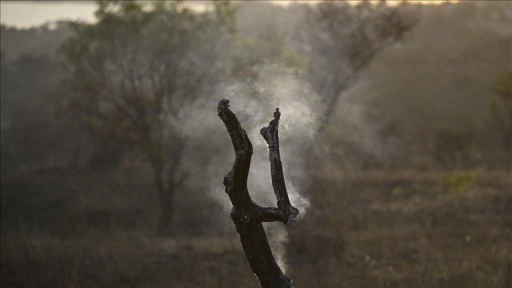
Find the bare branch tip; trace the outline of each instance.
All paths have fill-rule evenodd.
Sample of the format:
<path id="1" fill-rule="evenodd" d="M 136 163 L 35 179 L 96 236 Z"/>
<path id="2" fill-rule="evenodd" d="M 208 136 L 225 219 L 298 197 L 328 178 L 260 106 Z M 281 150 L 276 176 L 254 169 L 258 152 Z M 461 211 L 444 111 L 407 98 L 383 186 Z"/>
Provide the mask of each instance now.
<path id="1" fill-rule="evenodd" d="M 278 121 L 280 118 L 281 113 L 280 112 L 279 108 L 276 108 L 275 112 L 274 113 L 274 119 L 276 119 Z"/>
<path id="2" fill-rule="evenodd" d="M 219 101 L 217 109 L 218 113 L 219 117 L 220 116 L 227 110 L 229 110 L 229 102 L 231 102 L 227 99 L 223 99 Z"/>

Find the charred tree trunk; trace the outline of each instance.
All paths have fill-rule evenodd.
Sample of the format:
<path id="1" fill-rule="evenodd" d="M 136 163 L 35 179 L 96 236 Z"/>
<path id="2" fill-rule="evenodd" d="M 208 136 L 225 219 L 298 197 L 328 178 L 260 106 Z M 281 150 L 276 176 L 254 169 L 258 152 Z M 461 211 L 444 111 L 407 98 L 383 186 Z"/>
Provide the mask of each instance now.
<path id="1" fill-rule="evenodd" d="M 230 136 L 235 151 L 236 157 L 232 170 L 224 177 L 224 186 L 233 206 L 231 217 L 240 236 L 241 243 L 251 268 L 256 275 L 262 288 L 278 288 L 293 287 L 291 279 L 283 273 L 273 257 L 262 222 L 281 222 L 287 225 L 291 225 L 298 219 L 298 210 L 292 206 L 289 200 L 285 184 L 279 150 L 278 129 L 280 115 L 279 108 L 275 111 L 273 119 L 268 126 L 261 129 L 261 134 L 267 142 L 269 149 L 269 156 L 273 189 L 277 199 L 277 208 L 271 207 L 262 207 L 253 202 L 247 188 L 247 180 L 253 151 L 252 145 L 245 132 L 241 127 L 236 115 L 229 108 L 229 100 L 223 99 L 218 104 L 218 115 L 224 123 Z"/>

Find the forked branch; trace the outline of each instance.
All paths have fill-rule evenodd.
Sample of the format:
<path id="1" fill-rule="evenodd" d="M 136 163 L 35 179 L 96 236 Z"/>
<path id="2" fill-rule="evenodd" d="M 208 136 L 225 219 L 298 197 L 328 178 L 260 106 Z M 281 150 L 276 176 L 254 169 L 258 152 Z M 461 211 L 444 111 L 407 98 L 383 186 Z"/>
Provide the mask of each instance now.
<path id="1" fill-rule="evenodd" d="M 279 145 L 278 130 L 280 115 L 279 108 L 276 108 L 274 115 L 274 119 L 270 121 L 269 126 L 261 129 L 260 133 L 268 144 L 272 183 L 273 188 L 277 199 L 277 206 L 287 217 L 286 224 L 293 224 L 296 220 L 299 213 L 298 210 L 291 205 L 286 188 L 280 155 Z"/>
<path id="2" fill-rule="evenodd" d="M 245 132 L 241 127 L 236 115 L 229 108 L 229 101 L 225 99 L 218 102 L 217 112 L 229 132 L 235 152 L 236 158 L 232 169 L 224 178 L 225 191 L 229 196 L 233 206 L 231 216 L 236 226 L 245 254 L 252 269 L 263 288 L 279 288 L 292 287 L 292 280 L 285 275 L 277 264 L 271 252 L 262 222 L 281 222 L 288 225 L 292 224 L 297 220 L 298 210 L 291 205 L 286 189 L 279 149 L 278 128 L 280 113 L 277 108 L 273 118 L 268 127 L 261 128 L 261 134 L 269 145 L 269 156 L 273 189 L 277 199 L 277 208 L 271 207 L 262 207 L 253 202 L 247 189 L 247 181 L 253 149 L 252 145 Z"/>

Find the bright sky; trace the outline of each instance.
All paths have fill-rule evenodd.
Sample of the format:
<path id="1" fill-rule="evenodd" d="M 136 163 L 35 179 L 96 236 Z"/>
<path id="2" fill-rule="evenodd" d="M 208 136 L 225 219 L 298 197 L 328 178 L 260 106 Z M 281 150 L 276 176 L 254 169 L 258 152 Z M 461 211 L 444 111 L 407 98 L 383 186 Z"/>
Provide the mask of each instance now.
<path id="1" fill-rule="evenodd" d="M 96 9 L 96 5 L 94 1 L 0 1 L 0 22 L 11 26 L 24 27 L 37 26 L 47 22 L 51 22 L 57 20 L 82 20 L 90 22 L 94 20 L 94 12 Z M 428 4 L 441 4 L 445 0 L 414 0 L 412 1 Z M 188 1 L 188 5 L 192 8 L 201 9 L 204 4 L 200 1 L 196 2 L 192 1 Z M 295 1 L 285 0 L 273 1 L 276 4 L 286 6 Z M 316 1 L 309 1 L 296 1 L 301 2 L 313 3 Z M 395 0 L 388 0 L 389 3 Z M 358 2 L 356 0 L 350 2 Z M 399 3 L 399 0 L 394 1 Z"/>
<path id="2" fill-rule="evenodd" d="M 81 20 L 91 22 L 95 19 L 94 13 L 97 7 L 95 1 L 0 1 L 0 23 L 12 26 L 23 27 L 38 26 L 45 23 L 60 20 Z M 188 1 L 187 5 L 191 8 L 200 10 L 204 4 L 198 1 Z"/>

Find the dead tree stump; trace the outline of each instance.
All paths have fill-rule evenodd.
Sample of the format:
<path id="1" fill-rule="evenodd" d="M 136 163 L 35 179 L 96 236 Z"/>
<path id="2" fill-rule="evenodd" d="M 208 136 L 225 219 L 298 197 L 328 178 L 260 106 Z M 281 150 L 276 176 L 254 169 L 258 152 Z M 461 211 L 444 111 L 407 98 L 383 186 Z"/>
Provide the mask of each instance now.
<path id="1" fill-rule="evenodd" d="M 224 123 L 232 141 L 236 156 L 232 169 L 224 178 L 225 191 L 229 196 L 233 206 L 231 217 L 240 236 L 241 243 L 251 268 L 259 280 L 261 287 L 266 288 L 283 288 L 293 287 L 291 279 L 283 273 L 273 257 L 262 222 L 281 222 L 287 225 L 293 224 L 297 219 L 299 213 L 297 209 L 291 205 L 286 188 L 279 149 L 278 128 L 280 113 L 278 107 L 274 113 L 274 117 L 267 127 L 262 128 L 260 132 L 268 145 L 272 184 L 277 200 L 277 207 L 262 207 L 253 202 L 247 188 L 247 180 L 253 151 L 252 145 L 245 132 L 241 127 L 236 115 L 229 108 L 229 100 L 224 99 L 219 101 L 217 109 L 218 115 Z"/>

